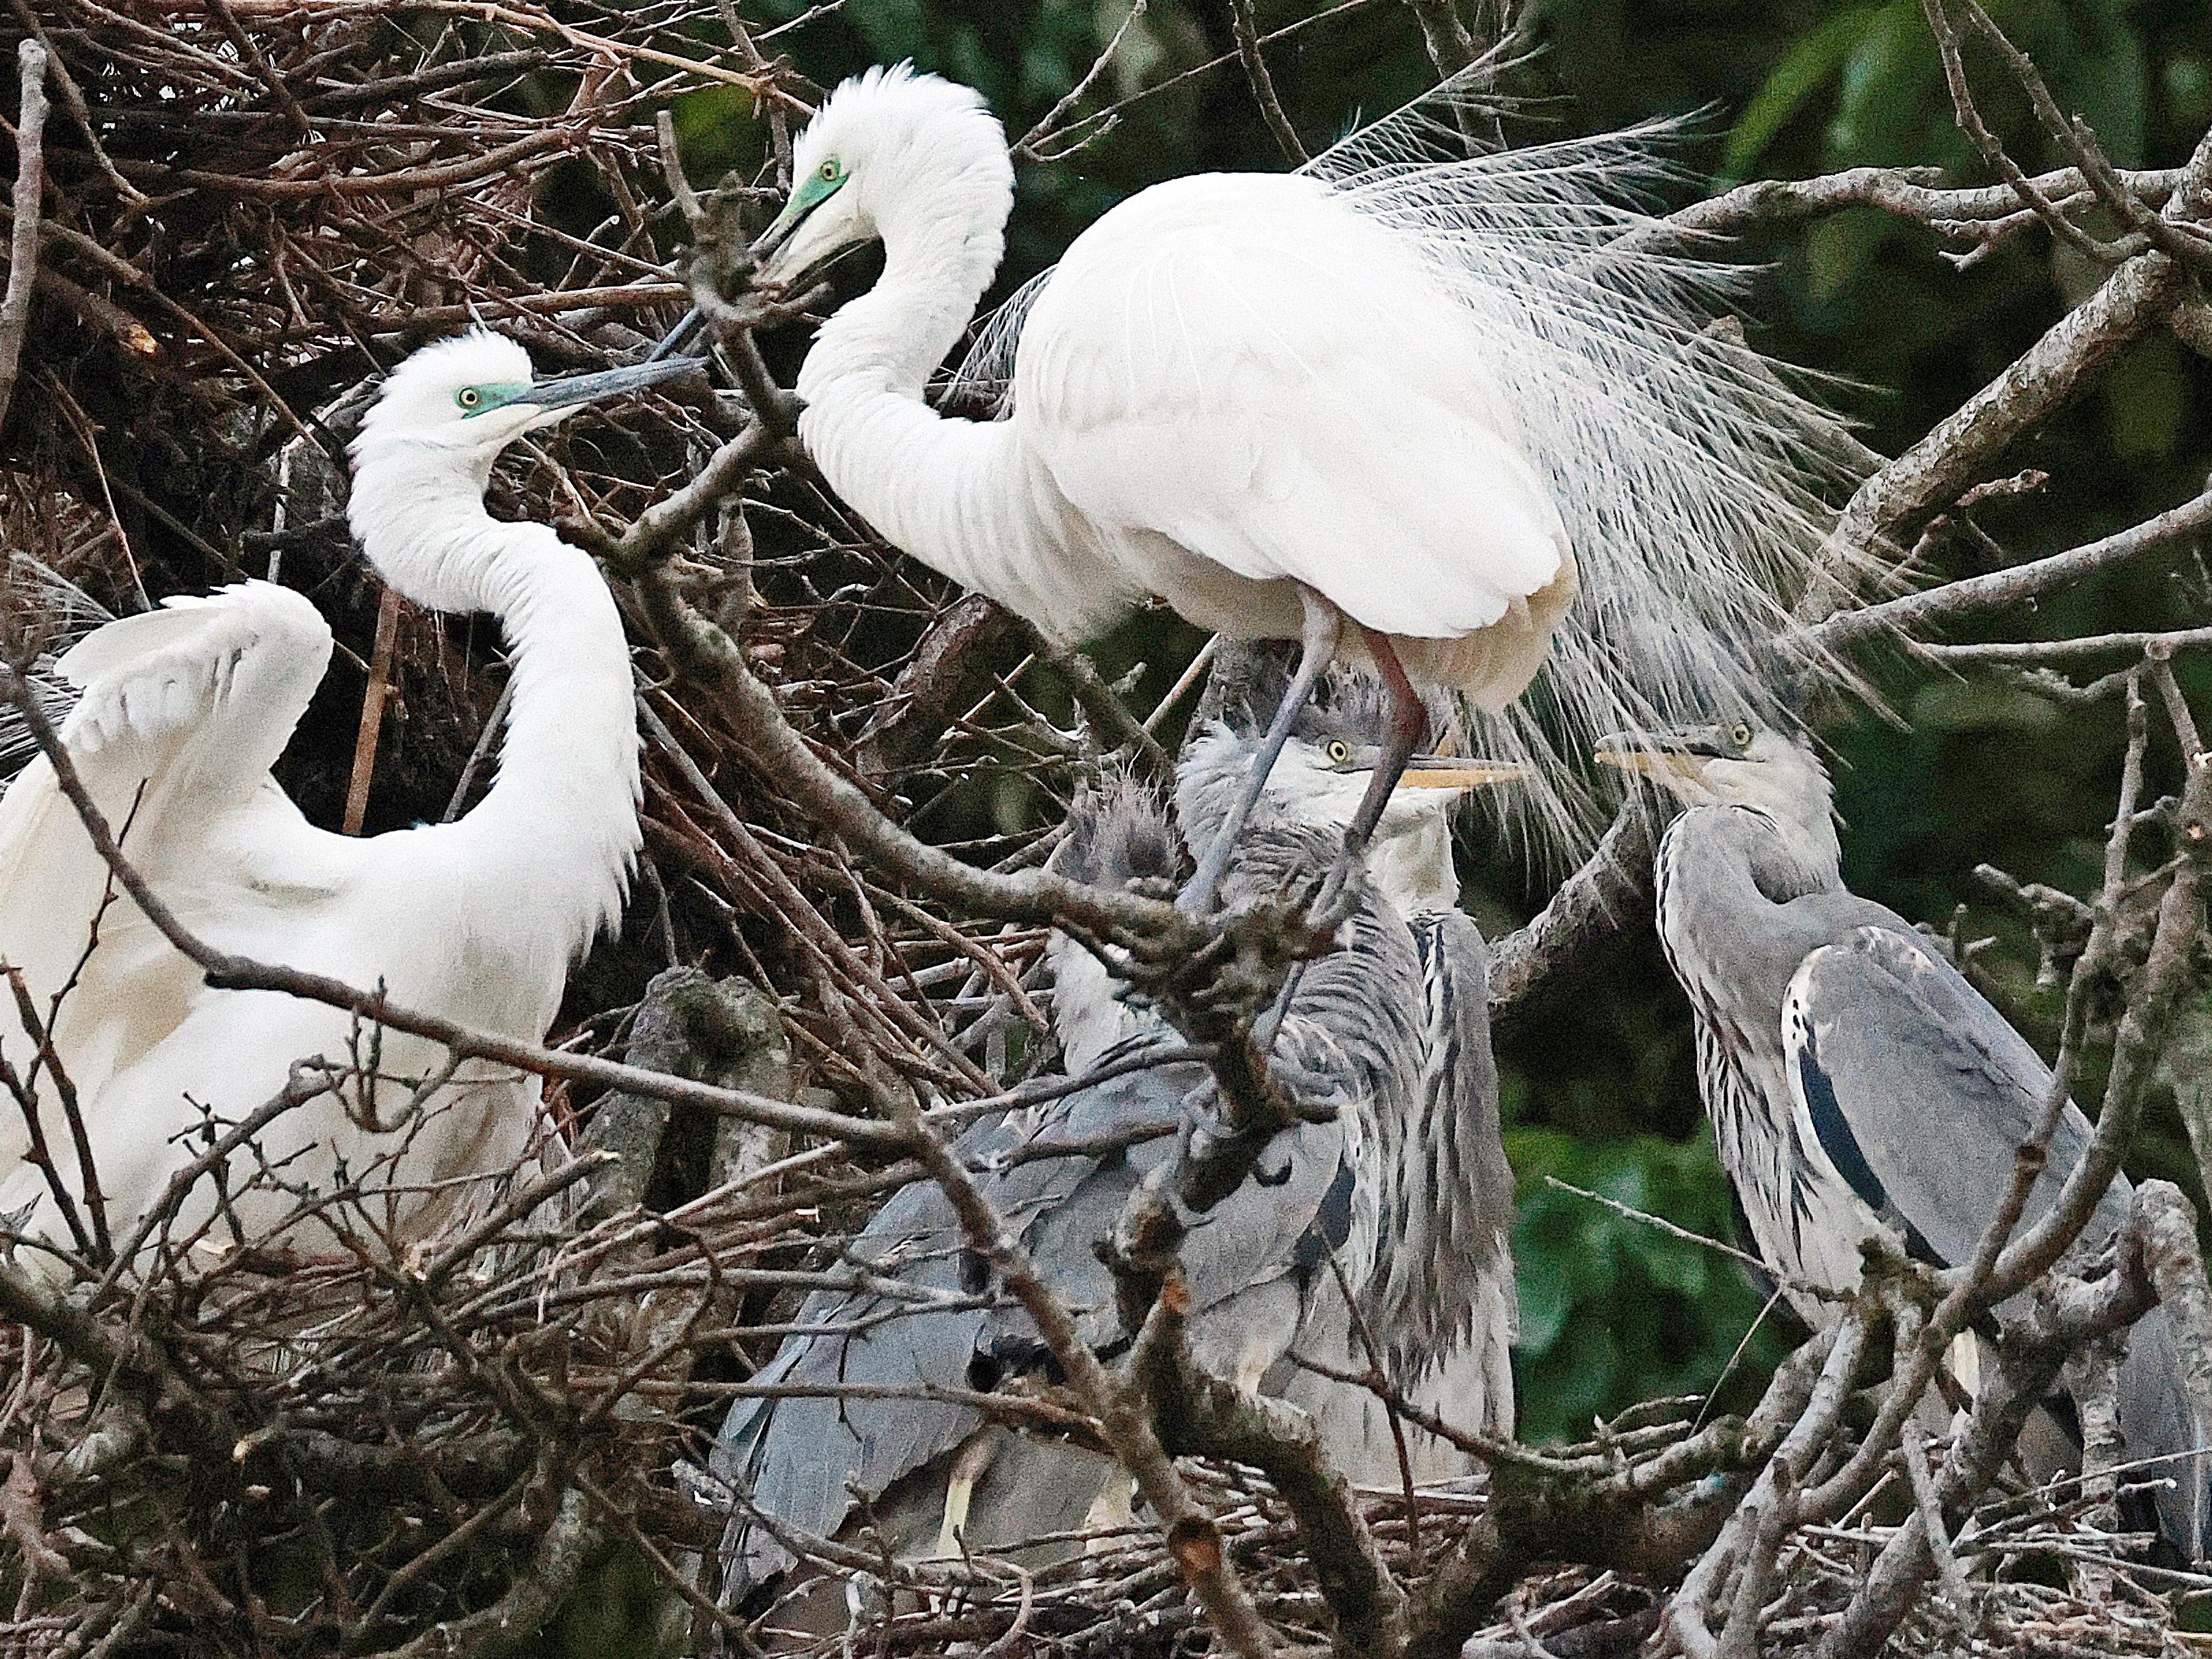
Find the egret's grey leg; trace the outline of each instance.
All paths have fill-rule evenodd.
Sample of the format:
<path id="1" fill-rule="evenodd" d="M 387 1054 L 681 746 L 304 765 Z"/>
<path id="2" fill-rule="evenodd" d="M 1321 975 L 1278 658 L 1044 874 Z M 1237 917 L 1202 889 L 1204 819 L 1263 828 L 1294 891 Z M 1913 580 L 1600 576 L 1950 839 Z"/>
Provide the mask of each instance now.
<path id="1" fill-rule="evenodd" d="M 1328 927 L 1342 919 L 1335 914 L 1339 900 L 1409 761 L 1425 735 L 1428 721 L 1426 707 L 1405 671 L 1388 636 L 1363 628 L 1363 632 L 1389 698 L 1390 721 L 1367 788 L 1346 834 L 1344 845 L 1315 903 L 1313 915 L 1318 925 Z"/>
<path id="2" fill-rule="evenodd" d="M 1297 719 L 1307 703 L 1319 676 L 1334 655 L 1340 624 L 1340 615 L 1328 600 L 1302 584 L 1298 589 L 1304 610 L 1301 658 L 1241 792 L 1211 845 L 1206 849 L 1193 878 L 1176 902 L 1178 908 L 1188 915 L 1203 915 L 1211 909 L 1236 842 L 1259 798 Z"/>
<path id="3" fill-rule="evenodd" d="M 690 310 L 676 327 L 656 345 L 645 361 L 656 362 L 684 349 L 698 333 L 704 322 L 702 312 L 696 307 Z"/>

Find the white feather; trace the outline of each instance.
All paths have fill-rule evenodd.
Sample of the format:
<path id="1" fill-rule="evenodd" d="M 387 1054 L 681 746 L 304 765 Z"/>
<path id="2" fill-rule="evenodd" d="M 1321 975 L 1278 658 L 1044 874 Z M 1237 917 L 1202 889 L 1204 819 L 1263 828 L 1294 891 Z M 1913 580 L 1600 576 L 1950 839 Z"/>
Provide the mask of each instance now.
<path id="1" fill-rule="evenodd" d="M 1532 764 L 1543 781 L 1527 804 L 1540 823 L 1556 831 L 1587 823 L 1583 757 L 1597 735 L 1661 728 L 1742 709 L 1784 723 L 1777 688 L 1791 677 L 1854 684 L 1833 659 L 1783 661 L 1773 649 L 1796 599 L 1820 575 L 1856 586 L 1873 579 L 1870 566 L 1821 573 L 1817 558 L 1835 500 L 1868 465 L 1869 451 L 1723 321 L 1745 270 L 1693 255 L 1652 214 L 1681 124 L 1654 121 L 1622 131 L 1516 149 L 1472 153 L 1451 113 L 1476 100 L 1497 71 L 1490 61 L 1335 145 L 1302 171 L 1421 268 L 1453 306 L 1449 334 L 1398 342 L 1425 358 L 1447 348 L 1472 355 L 1510 400 L 1496 423 L 1548 495 L 1581 572 L 1581 596 L 1552 639 L 1551 658 L 1528 696 L 1501 710 L 1468 712 L 1483 751 Z M 1101 230 L 1188 180 L 1142 192 L 1079 240 L 1061 268 L 1035 277 L 985 320 L 951 383 L 957 391 L 997 398 L 1000 417 L 1024 416 L 1021 363 L 1038 319 L 1053 320 L 1054 285 Z M 1334 441 L 1357 459 L 1363 432 L 1409 441 L 1399 416 L 1419 404 L 1401 396 L 1378 408 L 1353 384 L 1339 406 Z M 1362 316 L 1347 308 L 1336 325 L 1367 362 L 1390 361 L 1362 328 L 1404 302 L 1388 281 L 1391 261 L 1368 257 L 1375 281 Z M 1382 559 L 1378 580 L 1429 604 L 1449 572 L 1433 550 Z M 1273 212 L 1282 257 L 1308 261 L 1315 245 L 1290 216 Z M 1226 344 L 1249 350 L 1243 323 L 1224 306 L 1205 319 Z M 1248 309 L 1271 317 L 1285 298 L 1283 283 L 1253 288 Z M 1256 206 L 1273 179 L 1223 178 Z M 1215 435 L 1186 428 L 1182 443 L 1203 445 Z"/>
<path id="2" fill-rule="evenodd" d="M 270 774 L 321 680 L 333 648 L 329 628 L 306 598 L 258 580 L 108 623 L 77 641 L 53 666 L 80 694 L 58 730 L 67 757 L 139 872 L 188 928 L 216 949 L 334 977 L 477 1028 L 535 1041 L 553 1020 L 571 961 L 617 910 L 637 845 L 638 753 L 628 649 L 612 599 L 590 558 L 539 525 L 495 521 L 482 506 L 483 483 L 501 447 L 543 416 L 531 403 L 471 419 L 458 392 L 529 380 L 528 361 L 512 343 L 476 334 L 421 351 L 392 375 L 358 445 L 350 517 L 373 562 L 403 595 L 452 609 L 495 611 L 510 647 L 514 690 L 498 778 L 483 803 L 460 820 L 358 839 L 320 830 L 306 820 Z M 319 1055 L 342 1066 L 369 1036 L 343 1011 L 276 993 L 215 990 L 128 900 L 110 897 L 110 873 L 43 755 L 0 795 L 0 958 L 20 971 L 76 1091 L 112 1228 L 126 1230 L 197 1150 L 189 1139 L 209 1115 L 234 1121 L 277 1094 L 296 1062 Z M 289 1182 L 326 1187 L 340 1175 L 392 1191 L 386 1225 L 425 1228 L 472 1195 L 445 1183 L 514 1172 L 540 1126 L 536 1080 L 472 1061 L 421 1103 L 409 1079 L 438 1074 L 449 1058 L 440 1045 L 384 1033 L 377 1085 L 313 1100 L 272 1125 L 258 1144 Z M 58 1243 L 67 1237 L 43 1176 L 27 1164 L 25 1116 L 12 1101 L 0 1118 L 0 1211 L 38 1200 L 31 1232 Z M 234 1211 L 251 1230 L 295 1212 L 295 1194 L 269 1181 L 241 1191 L 232 1176 Z M 40 1112 L 64 1181 L 81 1191 L 82 1177 L 54 1088 L 45 1083 Z M 31 1075 L 29 1033 L 2 1003 L 0 1053 Z M 205 1218 L 216 1195 L 203 1181 L 182 1218 L 187 1228 Z"/>

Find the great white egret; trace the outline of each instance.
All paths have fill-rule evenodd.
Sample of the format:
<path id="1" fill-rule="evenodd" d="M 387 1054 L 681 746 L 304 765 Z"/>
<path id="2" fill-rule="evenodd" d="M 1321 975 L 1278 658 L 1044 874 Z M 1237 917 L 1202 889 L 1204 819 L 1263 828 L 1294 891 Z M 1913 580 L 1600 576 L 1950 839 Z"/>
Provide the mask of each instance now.
<path id="1" fill-rule="evenodd" d="M 659 363 L 543 382 L 513 341 L 482 330 L 420 349 L 392 372 L 355 441 L 349 524 L 379 574 L 404 597 L 441 611 L 494 613 L 510 650 L 513 692 L 497 778 L 481 803 L 456 822 L 351 839 L 312 825 L 270 775 L 330 662 L 331 632 L 305 597 L 253 580 L 106 624 L 67 651 L 57 668 L 81 693 L 58 732 L 70 760 L 137 867 L 187 927 L 221 950 L 331 975 L 476 1027 L 535 1041 L 553 1019 L 572 959 L 618 914 L 638 844 L 639 751 L 628 647 L 612 597 L 590 557 L 540 524 L 495 520 L 483 503 L 493 464 L 507 444 L 596 400 L 664 380 L 681 365 Z M 0 1052 L 22 1085 L 0 1127 L 0 1209 L 26 1213 L 16 1231 L 66 1245 L 73 1230 L 29 1153 L 33 1112 L 65 1188 L 82 1195 L 85 1182 L 61 1097 L 73 1088 L 109 1224 L 125 1228 L 193 1157 L 204 1110 L 233 1121 L 281 1091 L 295 1060 L 373 1054 L 380 1079 L 277 1118 L 258 1146 L 289 1184 L 372 1176 L 418 1224 L 443 1210 L 437 1182 L 515 1166 L 537 1121 L 536 1080 L 472 1063 L 422 1101 L 408 1079 L 437 1076 L 448 1057 L 433 1044 L 387 1031 L 375 1048 L 342 1011 L 277 993 L 216 991 L 110 884 L 109 872 L 42 755 L 0 797 L 0 958 L 16 971 L 52 1044 L 46 1057 L 19 1016 L 0 1013 Z M 236 1192 L 235 1210 L 247 1227 L 272 1224 L 295 1207 L 276 1182 Z"/>
<path id="2" fill-rule="evenodd" d="M 1797 592 L 1818 568 L 1820 484 L 1856 464 L 1856 447 L 1729 329 L 1711 327 L 1717 266 L 1674 255 L 1635 202 L 1659 173 L 1654 128 L 1522 150 L 1440 160 L 1446 128 L 1419 105 L 1352 137 L 1297 175 L 1207 174 L 1155 185 L 1112 208 L 985 332 L 982 376 L 1011 356 L 1011 405 L 990 422 L 944 417 L 922 396 L 999 267 L 1013 180 L 1004 132 L 974 91 L 904 66 L 867 70 L 830 95 L 793 148 L 793 192 L 761 241 L 763 280 L 788 286 L 852 245 L 881 240 L 883 275 L 823 325 L 799 377 L 800 440 L 833 489 L 894 544 L 1066 641 L 1084 640 L 1147 594 L 1224 635 L 1302 639 L 1305 653 L 1269 744 L 1184 901 L 1206 906 L 1235 833 L 1316 675 L 1333 655 L 1370 658 L 1393 690 L 1397 721 L 1350 840 L 1364 841 L 1425 725 L 1415 683 L 1458 692 L 1478 711 L 1505 710 L 1560 642 L 1543 703 L 1577 753 L 1601 732 L 1772 702 L 1760 656 L 1781 620 L 1774 594 Z M 1486 750 L 1553 760 L 1525 711 L 1480 736 Z"/>

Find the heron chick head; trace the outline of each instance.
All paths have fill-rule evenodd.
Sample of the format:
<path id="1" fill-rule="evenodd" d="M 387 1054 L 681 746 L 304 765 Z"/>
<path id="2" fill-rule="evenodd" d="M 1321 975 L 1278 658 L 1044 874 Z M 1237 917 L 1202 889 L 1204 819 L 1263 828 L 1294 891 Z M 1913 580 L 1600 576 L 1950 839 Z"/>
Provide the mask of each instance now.
<path id="1" fill-rule="evenodd" d="M 1254 814 L 1341 835 L 1350 827 L 1381 759 L 1389 707 L 1377 685 L 1362 677 L 1339 673 L 1298 716 Z M 1451 809 L 1472 791 L 1517 781 L 1528 774 L 1517 763 L 1430 752 L 1412 757 L 1369 842 L 1365 862 L 1381 892 L 1402 914 L 1455 906 L 1460 891 L 1452 861 L 1449 823 Z M 1177 765 L 1176 810 L 1187 840 L 1202 848 L 1222 821 L 1258 753 L 1273 710 L 1261 696 L 1194 728 Z"/>
<path id="2" fill-rule="evenodd" d="M 781 214 L 754 245 L 763 280 L 791 285 L 844 250 L 878 238 L 893 221 L 910 221 L 916 228 L 938 227 L 963 237 L 976 216 L 963 209 L 980 194 L 996 203 L 1000 224 L 1012 198 L 1012 173 L 1003 129 L 974 90 L 902 64 L 872 69 L 842 83 L 825 100 L 793 147 L 793 190 Z"/>
<path id="3" fill-rule="evenodd" d="M 1746 716 L 1714 724 L 1614 735 L 1600 741 L 1592 752 L 1598 762 L 1650 779 L 1690 806 L 1728 806 L 1755 811 L 1770 819 L 1805 853 L 1832 866 L 1841 858 L 1834 820 L 1832 787 L 1826 769 L 1808 744 L 1796 736 Z"/>

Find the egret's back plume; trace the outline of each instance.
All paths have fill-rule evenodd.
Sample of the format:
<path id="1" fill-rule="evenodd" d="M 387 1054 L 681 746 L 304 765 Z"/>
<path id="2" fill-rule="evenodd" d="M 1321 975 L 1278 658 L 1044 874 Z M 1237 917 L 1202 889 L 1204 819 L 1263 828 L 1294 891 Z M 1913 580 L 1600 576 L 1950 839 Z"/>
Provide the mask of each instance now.
<path id="1" fill-rule="evenodd" d="M 1550 490 L 1581 571 L 1580 592 L 1528 694 L 1498 714 L 1466 710 L 1479 749 L 1534 768 L 1531 787 L 1512 798 L 1538 829 L 1573 845 L 1589 827 L 1582 757 L 1600 735 L 1668 727 L 1741 708 L 1785 726 L 1784 682 L 1853 685 L 1848 669 L 1831 657 L 1778 651 L 1796 599 L 1816 582 L 1862 589 L 1874 579 L 1873 565 L 1825 568 L 1820 550 L 1834 507 L 1872 458 L 1830 412 L 1778 377 L 1774 363 L 1744 341 L 1727 308 L 1746 269 L 1697 255 L 1650 205 L 1669 180 L 1680 124 L 1662 122 L 1528 148 L 1471 152 L 1450 114 L 1478 99 L 1496 70 L 1486 62 L 1318 155 L 1303 170 L 1410 249 L 1455 302 L 1510 398 L 1519 446 Z M 1044 272 L 986 320 L 955 384 L 1010 397 L 1015 350 L 1030 308 L 1052 279 Z"/>

